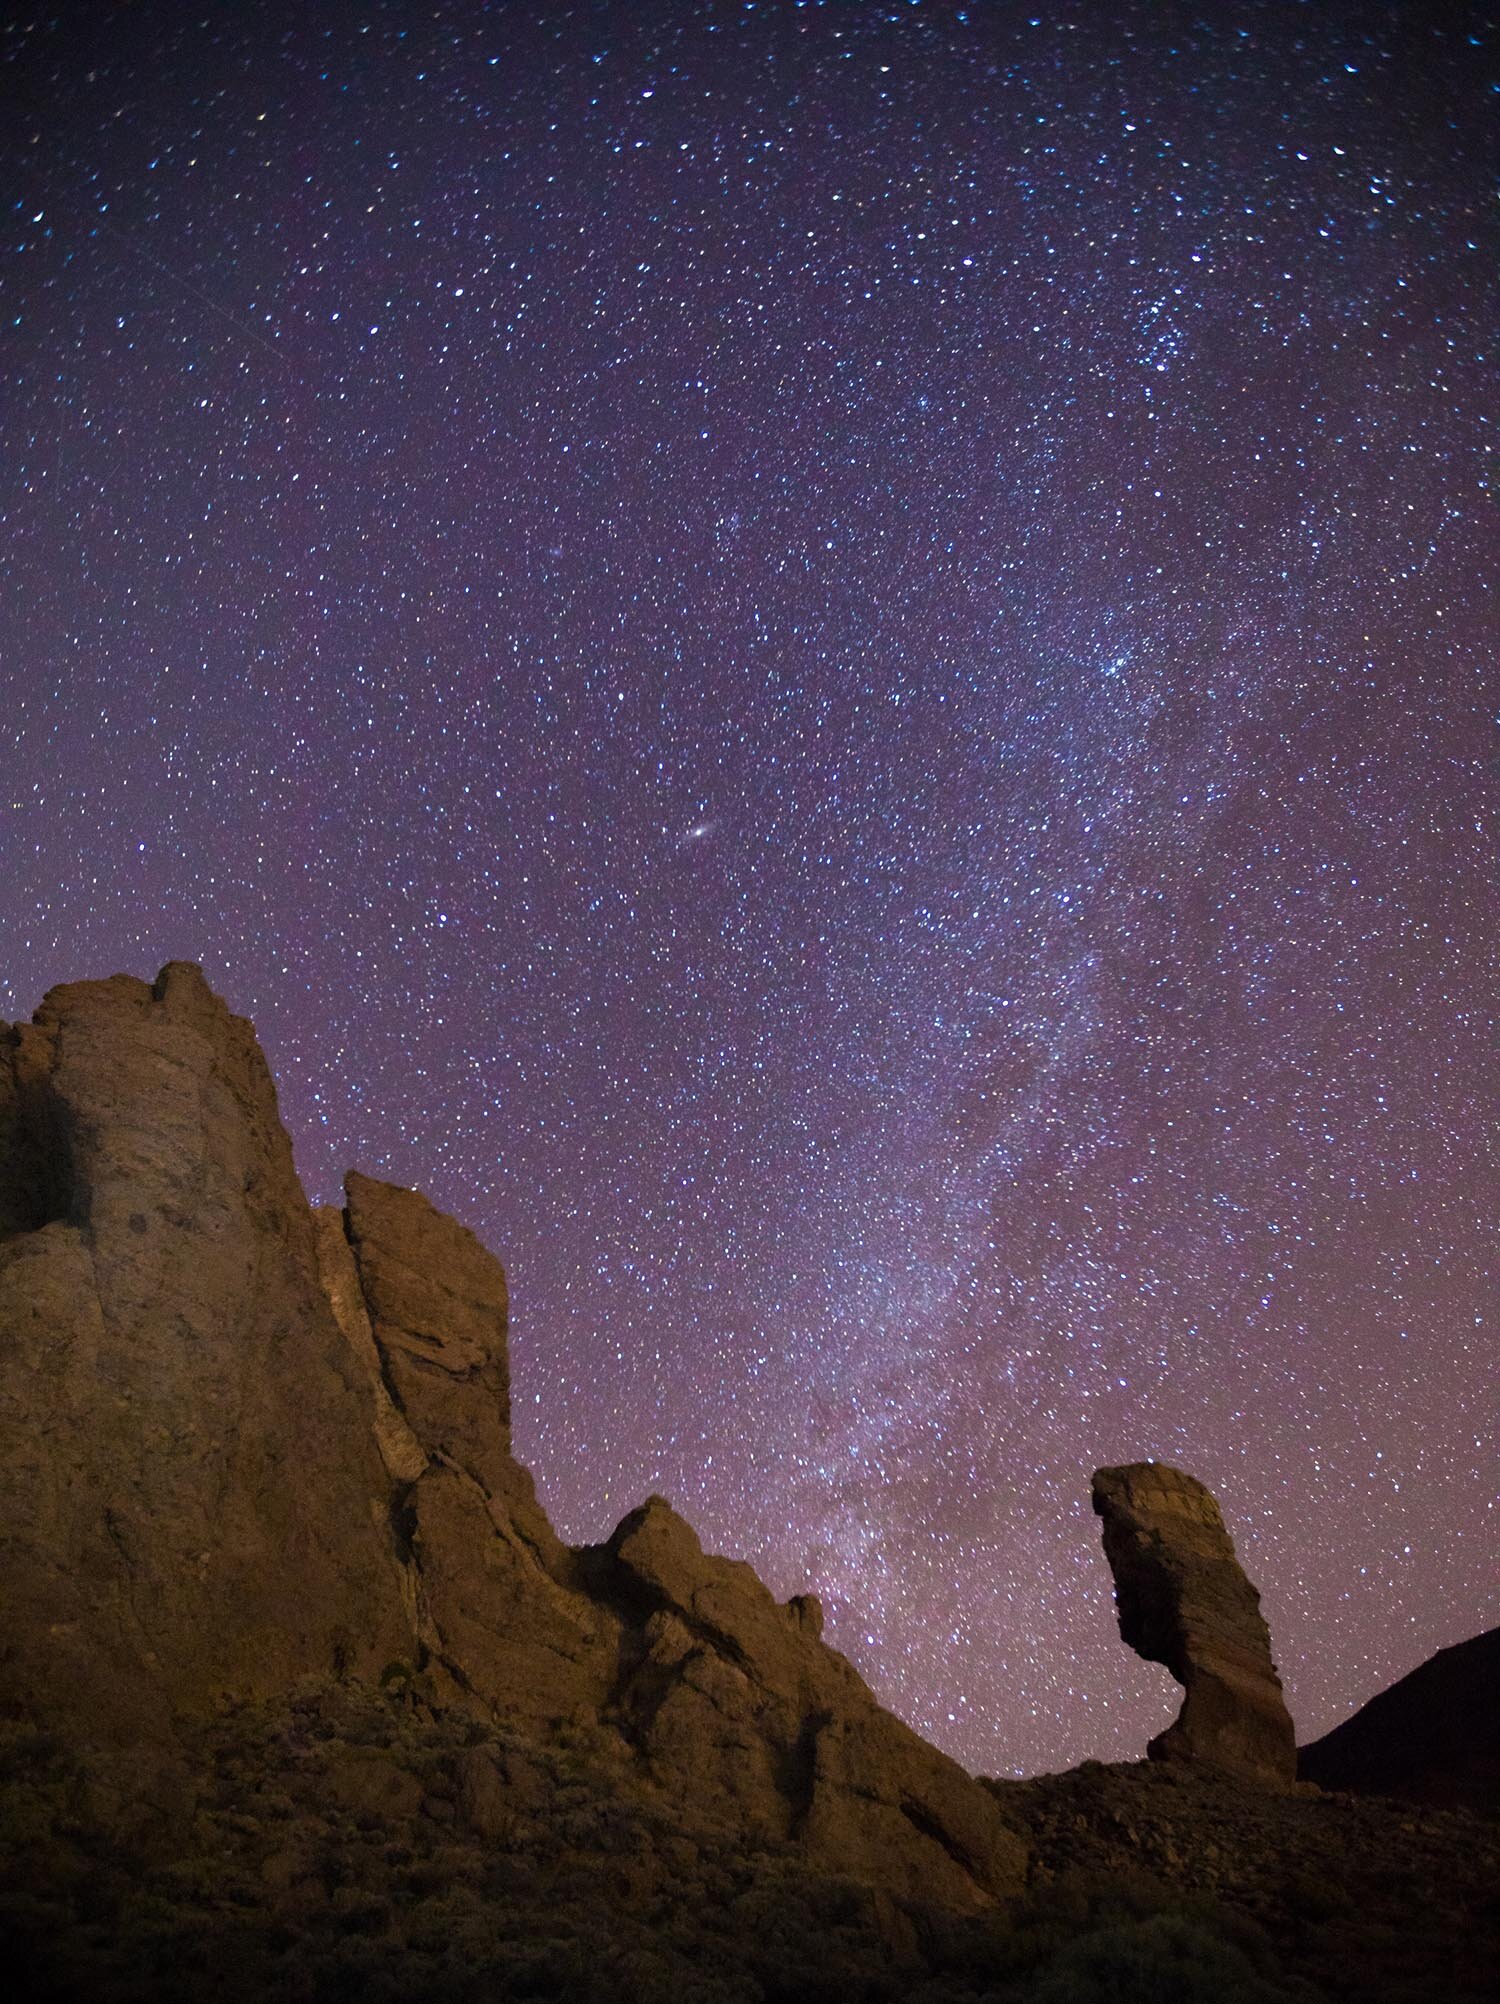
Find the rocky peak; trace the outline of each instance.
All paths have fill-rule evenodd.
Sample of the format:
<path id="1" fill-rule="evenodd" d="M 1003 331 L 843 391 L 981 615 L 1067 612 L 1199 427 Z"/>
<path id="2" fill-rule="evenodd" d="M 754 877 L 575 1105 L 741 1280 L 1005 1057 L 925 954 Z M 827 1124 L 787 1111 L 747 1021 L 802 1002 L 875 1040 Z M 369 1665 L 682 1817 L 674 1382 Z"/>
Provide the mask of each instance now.
<path id="1" fill-rule="evenodd" d="M 124 976 L 54 988 L 30 1023 L 0 1033 L 0 1453 L 7 1634 L 0 1660 L 0 1703 L 72 1717 L 95 1733 L 157 1731 L 175 1708 L 279 1688 L 311 1668 L 380 1666 L 402 1635 L 398 1582 L 383 1531 L 370 1520 L 369 1499 L 377 1466 L 369 1428 L 351 1421 L 349 1364 L 317 1280 L 310 1215 L 277 1114 L 274 1087 L 250 1025 L 230 1013 L 193 966 L 172 963 L 150 984 Z"/>
<path id="2" fill-rule="evenodd" d="M 1147 1749 L 1154 1759 L 1195 1759 L 1273 1787 L 1289 1787 L 1296 1775 L 1295 1736 L 1274 1663 L 1258 1593 L 1241 1569 L 1215 1497 L 1195 1478 L 1166 1464 L 1148 1463 L 1098 1470 L 1092 1479 L 1093 1508 L 1102 1520 L 1103 1547 L 1115 1578 L 1121 1638 L 1144 1658 L 1163 1663 L 1187 1694 L 1179 1718 Z"/>
<path id="3" fill-rule="evenodd" d="M 1019 1882 L 1025 1849 L 990 1797 L 960 1767 L 880 1707 L 852 1665 L 820 1641 L 821 1611 L 808 1595 L 780 1605 L 748 1565 L 704 1553 L 695 1533 L 664 1499 L 654 1496 L 623 1520 L 606 1547 L 616 1572 L 616 1590 L 636 1612 L 639 1657 L 622 1679 L 613 1705 L 656 1773 L 670 1787 L 707 1791 L 764 1841 L 789 1840 L 827 1869 L 854 1873 L 896 1891 L 956 1908 L 980 1907 Z"/>

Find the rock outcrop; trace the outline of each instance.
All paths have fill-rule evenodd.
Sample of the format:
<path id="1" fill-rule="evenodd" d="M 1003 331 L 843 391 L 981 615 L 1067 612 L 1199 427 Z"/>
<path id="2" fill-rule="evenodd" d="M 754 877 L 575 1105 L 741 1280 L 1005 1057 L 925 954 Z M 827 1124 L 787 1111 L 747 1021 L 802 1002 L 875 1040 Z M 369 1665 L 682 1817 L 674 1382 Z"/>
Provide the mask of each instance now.
<path id="1" fill-rule="evenodd" d="M 619 1657 L 621 1623 L 582 1589 L 580 1561 L 558 1538 L 537 1501 L 531 1477 L 511 1454 L 507 1349 L 508 1301 L 503 1267 L 469 1232 L 414 1192 L 351 1173 L 338 1223 L 349 1253 L 357 1295 L 355 1342 L 368 1370 L 373 1359 L 376 1410 L 387 1403 L 408 1444 L 389 1499 L 410 1580 L 419 1660 L 450 1703 L 466 1694 L 501 1713 L 542 1723 L 583 1722 L 605 1703 Z"/>
<path id="2" fill-rule="evenodd" d="M 1463 1808 L 1490 1815 L 1500 1814 L 1500 1631 L 1497 1627 L 1439 1652 L 1375 1697 L 1324 1737 L 1299 1751 L 1298 1774 L 1325 1789 L 1395 1797 L 1444 1808 Z"/>
<path id="3" fill-rule="evenodd" d="M 312 1212 L 297 1181 L 268 1071 L 249 1025 L 229 1013 L 192 966 L 169 965 L 152 985 L 123 977 L 53 990 L 31 1024 L 0 1032 L 0 1531 L 8 1615 L 0 1656 L 0 1711 L 126 1748 L 235 1701 L 275 1697 L 306 1677 L 398 1678 L 438 1711 L 591 1737 L 650 1794 L 913 1905 L 979 1910 L 1019 1887 L 1026 1849 L 984 1788 L 880 1707 L 851 1665 L 823 1644 L 816 1599 L 778 1604 L 747 1566 L 704 1555 L 691 1529 L 659 1498 L 630 1514 L 604 1546 L 571 1550 L 556 1537 L 510 1444 L 505 1274 L 475 1237 L 415 1193 L 351 1173 L 344 1208 Z"/>
<path id="4" fill-rule="evenodd" d="M 658 1788 L 712 1809 L 757 1842 L 795 1845 L 825 1869 L 855 1874 L 906 1897 L 954 1907 L 982 1906 L 1019 1882 L 1024 1852 L 990 1800 L 961 1769 L 880 1708 L 851 1665 L 821 1643 L 821 1611 L 812 1595 L 779 1605 L 747 1565 L 705 1555 L 692 1529 L 659 1497 L 631 1512 L 604 1546 L 574 1551 L 559 1541 L 510 1449 L 505 1346 L 507 1298 L 502 1268 L 470 1234 L 415 1193 L 351 1174 L 338 1234 L 349 1250 L 358 1300 L 346 1302 L 341 1320 L 351 1328 L 388 1438 L 398 1426 L 424 1459 L 418 1473 L 393 1468 L 393 1504 L 409 1545 L 412 1602 L 424 1667 L 450 1704 L 477 1697 L 492 1715 L 537 1725 L 604 1726 L 620 1734 Z"/>
<path id="5" fill-rule="evenodd" d="M 851 1664 L 820 1641 L 821 1613 L 809 1595 L 779 1605 L 748 1566 L 704 1554 L 692 1529 L 661 1498 L 652 1498 L 623 1521 L 606 1547 L 633 1621 L 634 1655 L 617 1695 L 616 1712 L 664 1785 L 722 1801 L 752 1837 L 763 1842 L 797 1840 L 813 1863 L 953 1908 L 979 1907 L 1018 1883 L 1025 1851 L 989 1796 L 960 1767 L 879 1707 Z"/>
<path id="6" fill-rule="evenodd" d="M 231 1015 L 193 966 L 169 964 L 152 985 L 125 976 L 52 990 L 31 1024 L 0 1031 L 0 1569 L 6 1604 L 0 1651 L 0 1711 L 34 1708 L 86 1734 L 153 1733 L 179 1708 L 202 1709 L 225 1695 L 269 1694 L 312 1669 L 375 1673 L 402 1645 L 399 1581 L 385 1524 L 371 1506 L 380 1471 L 370 1427 L 359 1423 L 351 1367 L 318 1281 L 311 1220 L 277 1114 L 273 1084 L 250 1025 Z"/>
<path id="7" fill-rule="evenodd" d="M 1121 1638 L 1146 1659 L 1161 1662 L 1185 1689 L 1185 1700 L 1176 1722 L 1149 1744 L 1152 1758 L 1199 1761 L 1273 1788 L 1288 1788 L 1297 1777 L 1294 1728 L 1284 1701 L 1257 1592 L 1242 1570 L 1215 1498 L 1197 1479 L 1165 1464 L 1145 1463 L 1096 1471 L 1092 1481 L 1093 1508 L 1102 1520 L 1103 1546 L 1115 1579 Z"/>

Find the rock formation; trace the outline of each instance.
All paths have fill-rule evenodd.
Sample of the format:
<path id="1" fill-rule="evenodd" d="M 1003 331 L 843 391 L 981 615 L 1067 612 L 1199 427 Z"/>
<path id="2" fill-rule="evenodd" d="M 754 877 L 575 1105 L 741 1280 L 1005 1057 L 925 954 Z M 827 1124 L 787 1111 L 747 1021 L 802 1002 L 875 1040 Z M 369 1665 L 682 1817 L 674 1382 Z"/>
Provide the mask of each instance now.
<path id="1" fill-rule="evenodd" d="M 1325 1789 L 1396 1797 L 1431 1805 L 1500 1814 L 1500 1631 L 1498 1627 L 1440 1651 L 1362 1707 L 1343 1723 L 1298 1753 L 1298 1774 Z"/>
<path id="2" fill-rule="evenodd" d="M 1277 1914 L 1319 1994 L 1370 1996 L 1398 1938 L 1400 1991 L 1477 2001 L 1493 1984 L 1493 1826 L 1438 1811 L 1292 1790 L 1293 1740 L 1258 1606 L 1211 1495 L 1190 1477 L 1154 1464 L 1099 1471 L 1093 1485 L 1127 1643 L 1167 1665 L 1187 1689 L 1181 1717 L 1150 1749 L 1168 1760 L 1024 1782 L 977 1782 L 879 1706 L 852 1666 L 824 1644 L 814 1596 L 778 1603 L 747 1565 L 709 1555 L 667 1501 L 650 1497 L 596 1548 L 563 1545 L 511 1449 L 505 1272 L 473 1235 L 414 1193 L 352 1173 L 342 1206 L 313 1211 L 303 1197 L 255 1035 L 183 964 L 147 983 L 121 977 L 53 990 L 31 1024 L 0 1030 L 0 1935 L 10 1986 L 39 1997 L 344 1994 L 351 1980 L 380 1994 L 621 1997 L 896 1994 L 969 1998 L 1045 1962 L 1059 1982 L 1115 1966 L 1121 1928 L 1105 1913 L 1090 1960 L 1068 1964 L 1072 1935 L 1090 1916 L 1066 1884 L 1079 1871 L 1126 1881 L 1143 1866 L 1198 1900 L 1223 1896 L 1259 1926 Z M 1495 1633 L 1443 1653 L 1303 1755 L 1303 1771 L 1325 1785 L 1482 1806 L 1494 1784 Z M 1160 1915 L 1126 1943 L 1169 1977 L 1213 1951 L 1225 1994 L 1274 1997 L 1243 1958 Z M 1057 1957 L 1034 1923 L 1052 1886 Z M 1349 1962 L 1365 1912 L 1375 1914 L 1363 1966 Z"/>
<path id="3" fill-rule="evenodd" d="M 312 1668 L 373 1674 L 404 1645 L 398 1574 L 382 1515 L 370 1507 L 381 1475 L 370 1428 L 356 1422 L 355 1377 L 318 1281 L 310 1216 L 277 1115 L 274 1088 L 252 1030 L 211 994 L 196 967 L 172 964 L 151 984 L 124 977 L 55 988 L 30 1024 L 0 1031 L 0 1570 L 6 1601 L 0 1652 L 0 1711 L 35 1708 L 85 1734 L 151 1733 L 175 1707 L 202 1709 L 223 1696 L 271 1693 Z"/>
<path id="4" fill-rule="evenodd" d="M 748 1566 L 704 1555 L 691 1528 L 657 1497 L 624 1519 L 606 1548 L 637 1620 L 632 1636 L 634 1658 L 617 1694 L 618 1711 L 658 1777 L 677 1790 L 702 1790 L 731 1808 L 743 1827 L 762 1842 L 796 1838 L 816 1864 L 951 1907 L 976 1907 L 1015 1881 L 1023 1852 L 990 1796 L 959 1767 L 878 1706 L 851 1665 L 819 1640 L 820 1614 L 808 1595 L 779 1605 Z"/>
<path id="5" fill-rule="evenodd" d="M 1257 1593 L 1239 1565 L 1216 1500 L 1197 1479 L 1164 1464 L 1146 1463 L 1097 1471 L 1092 1479 L 1093 1508 L 1102 1520 L 1103 1546 L 1115 1579 L 1121 1638 L 1144 1658 L 1163 1663 L 1186 1691 L 1180 1716 L 1147 1749 L 1153 1758 L 1198 1760 L 1270 1787 L 1288 1787 L 1297 1775 L 1294 1730 L 1282 1694 Z"/>
<path id="6" fill-rule="evenodd" d="M 510 1716 L 576 1723 L 597 1713 L 607 1696 L 620 1649 L 620 1622 L 581 1590 L 580 1559 L 557 1538 L 510 1446 L 506 1283 L 501 1265 L 468 1231 L 413 1192 L 352 1173 L 346 1180 L 346 1208 L 335 1217 L 347 1251 L 357 1297 L 349 1316 L 379 1414 L 388 1407 L 387 1439 L 401 1426 L 403 1461 L 392 1470 L 391 1508 L 411 1587 L 418 1657 L 450 1703 L 467 1693 Z"/>
<path id="7" fill-rule="evenodd" d="M 989 1799 L 960 1768 L 879 1707 L 850 1664 L 821 1643 L 821 1612 L 811 1595 L 780 1606 L 747 1565 L 705 1556 L 691 1528 L 659 1497 L 627 1516 L 604 1547 L 570 1550 L 556 1536 L 510 1448 L 503 1269 L 470 1234 L 418 1195 L 356 1174 L 347 1178 L 345 1211 L 323 1216 L 324 1266 L 371 1388 L 396 1515 L 408 1551 L 411 1606 L 424 1673 L 451 1704 L 475 1697 L 496 1716 L 542 1725 L 606 1725 L 620 1733 L 657 1786 L 713 1806 L 756 1842 L 798 1844 L 813 1861 L 918 1899 L 959 1907 L 980 1905 L 1015 1883 L 1021 1848 Z"/>
<path id="8" fill-rule="evenodd" d="M 268 1698 L 307 1676 L 408 1679 L 432 1706 L 485 1721 L 603 1736 L 645 1789 L 903 1900 L 978 1909 L 1018 1888 L 1026 1851 L 989 1792 L 882 1709 L 849 1663 L 822 1644 L 815 1599 L 778 1604 L 746 1566 L 710 1557 L 666 1503 L 651 1498 L 602 1547 L 571 1550 L 556 1537 L 510 1444 L 504 1272 L 472 1235 L 413 1192 L 351 1174 L 344 1207 L 313 1213 L 301 1191 L 254 1032 L 211 994 L 197 969 L 174 963 L 152 985 L 123 977 L 53 990 L 31 1024 L 0 1032 L 0 1550 L 7 1592 L 0 1711 L 122 1747 L 208 1714 L 222 1701 Z"/>

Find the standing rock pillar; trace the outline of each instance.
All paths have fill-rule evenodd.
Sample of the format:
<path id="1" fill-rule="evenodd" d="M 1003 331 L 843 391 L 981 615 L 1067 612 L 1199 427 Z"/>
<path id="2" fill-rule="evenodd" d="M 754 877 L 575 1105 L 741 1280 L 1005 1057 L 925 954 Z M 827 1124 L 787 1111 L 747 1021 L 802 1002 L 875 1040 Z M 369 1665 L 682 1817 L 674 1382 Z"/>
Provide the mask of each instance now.
<path id="1" fill-rule="evenodd" d="M 1148 1745 L 1151 1758 L 1197 1760 L 1273 1788 L 1289 1787 L 1296 1778 L 1295 1735 L 1273 1659 L 1258 1592 L 1243 1573 L 1214 1495 L 1195 1478 L 1167 1465 L 1150 1462 L 1096 1471 L 1092 1486 L 1093 1508 L 1102 1521 L 1103 1546 L 1115 1580 L 1121 1638 L 1143 1658 L 1163 1663 L 1186 1693 L 1177 1721 Z"/>

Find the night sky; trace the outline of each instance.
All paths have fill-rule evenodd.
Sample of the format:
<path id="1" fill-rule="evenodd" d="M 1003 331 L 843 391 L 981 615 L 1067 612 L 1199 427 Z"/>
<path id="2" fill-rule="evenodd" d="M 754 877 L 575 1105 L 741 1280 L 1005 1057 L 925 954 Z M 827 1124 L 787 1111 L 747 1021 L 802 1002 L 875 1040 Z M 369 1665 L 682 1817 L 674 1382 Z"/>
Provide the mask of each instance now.
<path id="1" fill-rule="evenodd" d="M 309 1194 L 331 1200 L 348 1165 L 422 1187 L 503 1255 L 511 1275 L 518 1446 L 566 1536 L 594 1540 L 653 1489 L 782 1592 L 821 1592 L 831 1634 L 893 1707 L 974 1768 L 1005 1773 L 1134 1754 L 1175 1709 L 1175 1686 L 1119 1644 L 1087 1481 L 1100 1462 L 1168 1458 L 1216 1489 L 1265 1604 L 1303 1739 L 1432 1652 L 1500 1619 L 1494 1556 L 1498 1225 L 1495 506 L 1484 459 L 1496 416 L 1493 42 L 1478 12 L 1322 5 L 703 4 L 161 8 L 136 1 L 3 34 L 0 1017 L 27 1017 L 52 982 L 190 958 L 261 1029 Z"/>

